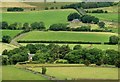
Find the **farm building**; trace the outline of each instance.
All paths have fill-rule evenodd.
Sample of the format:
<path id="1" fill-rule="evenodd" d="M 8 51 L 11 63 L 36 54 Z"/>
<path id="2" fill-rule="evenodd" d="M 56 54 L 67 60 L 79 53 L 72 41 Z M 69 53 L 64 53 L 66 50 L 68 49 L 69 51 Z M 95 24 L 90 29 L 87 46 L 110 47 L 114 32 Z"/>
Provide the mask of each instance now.
<path id="1" fill-rule="evenodd" d="M 28 53 L 28 61 L 32 61 L 32 57 L 36 54 L 32 54 Z"/>

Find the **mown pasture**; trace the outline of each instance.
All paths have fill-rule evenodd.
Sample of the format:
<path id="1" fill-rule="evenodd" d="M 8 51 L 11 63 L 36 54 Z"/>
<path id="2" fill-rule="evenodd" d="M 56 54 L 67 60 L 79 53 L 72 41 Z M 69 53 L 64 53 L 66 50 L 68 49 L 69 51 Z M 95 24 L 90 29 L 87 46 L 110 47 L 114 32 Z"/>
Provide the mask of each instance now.
<path id="1" fill-rule="evenodd" d="M 0 34 L 1 32 L 2 36 L 6 36 L 7 35 L 11 37 L 12 39 L 14 37 L 21 32 L 23 31 L 21 30 L 0 30 Z M 2 41 L 2 37 L 1 36 L 0 41 Z"/>
<path id="2" fill-rule="evenodd" d="M 90 13 L 88 14 L 96 17 L 97 17 L 101 20 L 114 22 L 118 22 L 118 13 L 100 13 L 102 14 L 96 13 Z"/>
<path id="3" fill-rule="evenodd" d="M 77 12 L 75 10 L 71 9 L 64 9 L 66 10 L 62 9 L 64 10 L 47 10 L 49 11 L 44 10 L 40 11 L 28 12 L 21 12 L 15 13 L 17 12 L 9 13 L 2 13 L 3 21 L 7 21 L 9 23 L 16 23 L 14 22 L 22 23 L 22 24 L 26 22 L 30 23 L 37 22 L 41 22 L 41 21 L 45 23 L 47 29 L 51 24 L 58 23 L 67 23 L 67 17 L 70 13 Z"/>
<path id="4" fill-rule="evenodd" d="M 23 70 L 25 69 L 20 69 L 16 68 L 13 66 L 2 66 L 2 80 L 47 80 L 47 79 L 40 75 L 34 74 L 30 72 Z"/>
<path id="5" fill-rule="evenodd" d="M 19 38 L 19 41 L 73 41 L 78 42 L 76 41 L 87 42 L 109 42 L 109 37 L 113 35 L 118 35 L 116 33 L 112 33 L 102 32 L 62 32 L 64 31 L 59 32 L 47 31 L 48 32 L 38 31 L 32 31 L 30 32 L 25 34 L 23 37 Z"/>
<path id="6" fill-rule="evenodd" d="M 47 73 L 47 75 L 55 77 L 61 80 L 68 79 L 118 79 L 118 68 L 113 68 L 99 67 L 74 67 L 75 65 L 72 67 L 64 67 L 65 65 L 62 67 L 46 67 L 47 69 L 46 75 Z M 41 67 L 36 67 L 34 68 L 29 68 L 27 69 L 31 69 L 35 71 L 41 72 L 40 69 L 41 71 Z"/>

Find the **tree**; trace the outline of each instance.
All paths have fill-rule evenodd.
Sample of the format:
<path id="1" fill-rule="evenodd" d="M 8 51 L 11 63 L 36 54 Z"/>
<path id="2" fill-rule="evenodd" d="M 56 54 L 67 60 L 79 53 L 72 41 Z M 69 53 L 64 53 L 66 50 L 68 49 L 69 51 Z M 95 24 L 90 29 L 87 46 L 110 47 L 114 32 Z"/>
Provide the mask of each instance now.
<path id="1" fill-rule="evenodd" d="M 2 57 L 2 65 L 7 65 L 8 63 L 8 56 L 4 55 Z"/>
<path id="2" fill-rule="evenodd" d="M 77 13 L 72 13 L 70 14 L 69 14 L 67 18 L 69 22 L 70 21 L 71 21 L 75 19 L 79 19 L 80 21 L 81 16 Z"/>
<path id="3" fill-rule="evenodd" d="M 4 21 L 0 23 L 0 28 L 5 29 L 9 28 L 8 27 L 8 23 Z"/>
<path id="4" fill-rule="evenodd" d="M 105 27 L 105 23 L 103 22 L 99 22 L 98 25 L 100 28 L 104 28 Z"/>
<path id="5" fill-rule="evenodd" d="M 57 23 L 59 24 L 52 24 L 49 28 L 49 30 L 58 31 L 65 31 L 70 29 L 67 27 L 67 24 Z"/>
<path id="6" fill-rule="evenodd" d="M 9 52 L 5 49 L 2 53 L 2 55 L 7 55 L 8 53 Z"/>
<path id="7" fill-rule="evenodd" d="M 93 23 L 96 24 L 99 22 L 99 19 L 95 17 L 93 19 Z"/>
<path id="8" fill-rule="evenodd" d="M 46 74 L 47 69 L 45 68 L 47 67 L 42 67 L 42 74 Z"/>
<path id="9" fill-rule="evenodd" d="M 118 44 L 119 40 L 119 37 L 114 35 L 112 36 L 110 36 L 109 39 L 109 43 L 112 44 Z"/>
<path id="10" fill-rule="evenodd" d="M 80 45 L 75 45 L 73 48 L 73 50 L 78 50 L 82 49 L 82 46 Z"/>
<path id="11" fill-rule="evenodd" d="M 31 54 L 35 54 L 36 53 L 36 49 L 35 45 L 31 44 L 29 44 L 25 47 L 28 48 Z"/>
<path id="12" fill-rule="evenodd" d="M 43 22 L 35 22 L 31 24 L 31 28 L 34 30 L 35 29 L 41 30 L 45 29 L 45 26 Z"/>
<path id="13" fill-rule="evenodd" d="M 67 55 L 63 58 L 69 61 L 68 62 L 71 64 L 75 64 L 74 63 L 76 64 L 79 63 L 81 58 L 82 58 L 82 50 L 74 50 L 72 51 L 67 54 L 65 54 Z"/>
<path id="14" fill-rule="evenodd" d="M 19 54 L 15 54 L 11 56 L 10 59 L 11 64 L 17 64 L 17 62 L 24 62 L 22 60 L 22 56 Z"/>
<path id="15" fill-rule="evenodd" d="M 11 39 L 11 37 L 9 36 L 3 36 L 2 38 L 2 42 L 6 43 L 10 43 Z"/>
<path id="16" fill-rule="evenodd" d="M 115 64 L 116 67 L 120 68 L 120 59 L 116 61 Z"/>
<path id="17" fill-rule="evenodd" d="M 87 67 L 88 66 L 90 65 L 90 61 L 89 60 L 85 60 L 84 63 Z"/>

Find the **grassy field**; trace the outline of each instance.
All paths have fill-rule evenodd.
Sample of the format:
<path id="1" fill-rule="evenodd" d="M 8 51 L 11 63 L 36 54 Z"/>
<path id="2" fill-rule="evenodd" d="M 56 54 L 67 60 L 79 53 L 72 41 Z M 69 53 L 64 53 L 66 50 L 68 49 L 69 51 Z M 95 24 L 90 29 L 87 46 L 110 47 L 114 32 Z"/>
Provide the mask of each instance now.
<path id="1" fill-rule="evenodd" d="M 105 7 L 97 8 L 85 9 L 91 11 L 92 10 L 103 9 L 101 10 L 108 11 L 110 13 L 117 13 L 118 11 L 118 6 L 111 6 L 109 7 Z"/>
<path id="2" fill-rule="evenodd" d="M 97 17 L 101 20 L 107 21 L 118 22 L 118 13 L 100 13 L 102 14 L 94 13 L 90 13 L 88 14 L 96 17 Z"/>
<path id="3" fill-rule="evenodd" d="M 27 22 L 30 23 L 43 21 L 45 24 L 47 28 L 52 24 L 57 23 L 67 23 L 67 17 L 70 13 L 77 12 L 75 10 L 69 9 L 67 10 L 54 10 L 44 11 L 46 10 L 31 12 L 22 12 L 18 13 L 20 12 L 16 13 L 17 12 L 13 13 L 2 13 L 2 19 L 3 21 L 7 21 L 9 23 L 15 23 L 16 22 L 23 23 Z"/>
<path id="4" fill-rule="evenodd" d="M 47 79 L 41 76 L 36 74 L 36 75 L 30 72 L 28 72 L 24 70 L 16 68 L 12 66 L 3 66 L 2 69 L 3 69 L 2 72 L 2 79 L 5 80 L 47 80 Z"/>
<path id="5" fill-rule="evenodd" d="M 1 43 L 0 41 L 0 54 L 1 54 L 3 50 L 8 49 L 6 50 L 11 50 L 15 48 L 17 48 L 17 47 L 10 44 L 5 43 Z"/>
<path id="6" fill-rule="evenodd" d="M 25 2 L 25 4 L 28 4 L 32 6 L 36 6 L 36 9 L 39 10 L 44 10 L 46 6 L 47 7 L 49 8 L 53 7 L 57 7 L 58 9 L 62 7 L 60 6 L 68 5 L 76 2 L 56 2 L 58 3 L 49 2 L 45 3 L 41 2 Z"/>
<path id="7" fill-rule="evenodd" d="M 34 31 L 27 33 L 22 37 L 18 39 L 21 41 L 75 41 L 90 42 L 108 42 L 109 41 L 109 37 L 112 35 L 118 35 L 114 33 L 110 33 L 104 32 L 106 33 L 102 32 L 96 32 L 98 33 L 94 32 L 61 32 L 63 31 L 59 32 L 54 32 L 50 31 L 46 32 L 38 31 Z"/>
<path id="8" fill-rule="evenodd" d="M 70 79 L 74 78 L 77 79 L 118 79 L 118 69 L 116 68 L 107 68 L 103 67 L 105 68 L 101 67 L 47 67 L 47 73 L 45 74 L 56 77 L 57 78 L 62 80 L 63 79 L 67 79 L 65 78 Z M 39 67 L 35 68 L 28 68 L 33 70 L 36 71 L 40 71 L 41 68 Z"/>
<path id="9" fill-rule="evenodd" d="M 2 36 L 6 36 L 7 35 L 11 37 L 12 38 L 18 34 L 19 33 L 23 31 L 21 30 L 0 30 L 0 34 L 1 32 Z M 2 41 L 2 37 L 1 36 L 0 41 Z"/>

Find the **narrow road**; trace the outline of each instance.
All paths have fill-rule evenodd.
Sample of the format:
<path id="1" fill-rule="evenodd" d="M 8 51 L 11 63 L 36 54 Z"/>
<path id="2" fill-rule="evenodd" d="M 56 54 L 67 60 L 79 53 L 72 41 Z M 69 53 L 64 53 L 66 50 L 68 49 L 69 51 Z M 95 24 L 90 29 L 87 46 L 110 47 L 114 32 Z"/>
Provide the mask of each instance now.
<path id="1" fill-rule="evenodd" d="M 24 34 L 21 34 L 13 39 L 11 40 L 10 44 L 15 46 L 20 47 L 21 45 L 16 41 L 20 38 L 22 37 L 27 33 L 22 33 Z"/>

